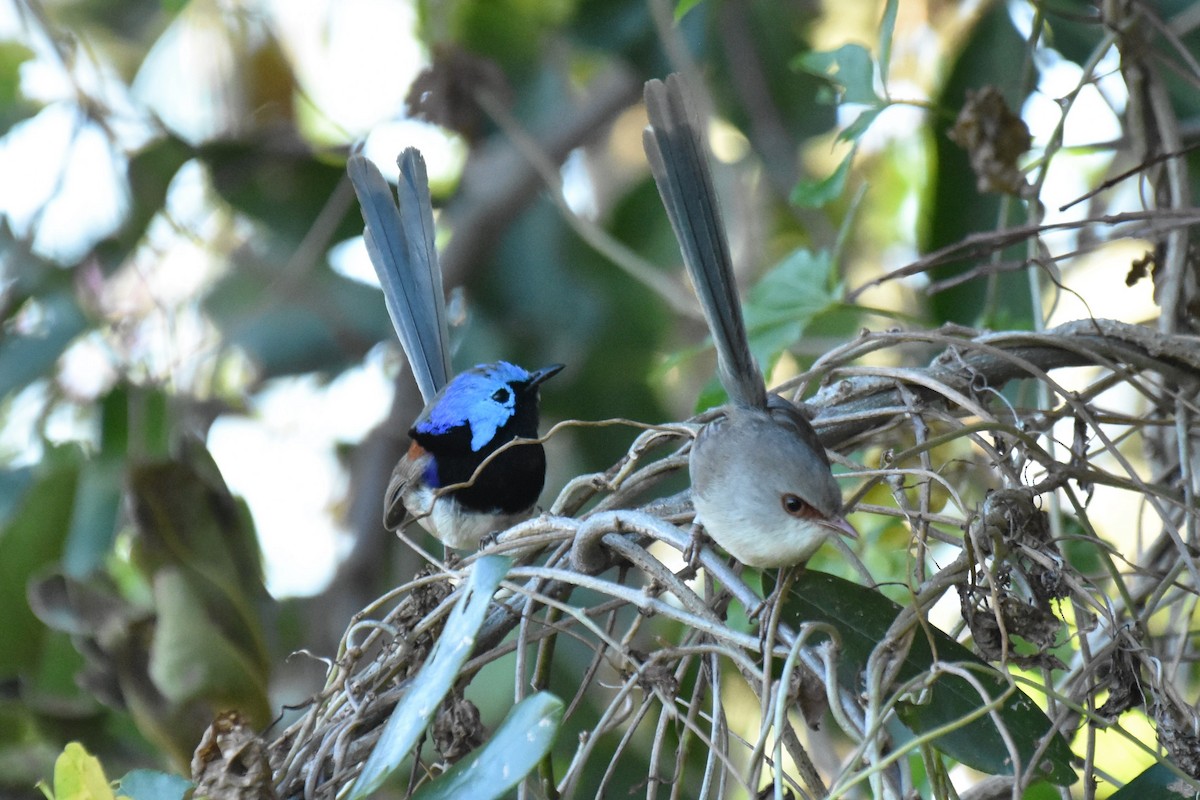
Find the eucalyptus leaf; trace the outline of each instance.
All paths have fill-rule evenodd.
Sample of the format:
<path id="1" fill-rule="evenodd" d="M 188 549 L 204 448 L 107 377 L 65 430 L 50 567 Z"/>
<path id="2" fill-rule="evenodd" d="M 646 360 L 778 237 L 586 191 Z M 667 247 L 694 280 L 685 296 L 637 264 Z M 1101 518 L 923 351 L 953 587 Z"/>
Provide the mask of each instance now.
<path id="1" fill-rule="evenodd" d="M 491 555 L 482 557 L 474 563 L 460 597 L 450 614 L 434 648 L 391 714 L 376 745 L 367 759 L 348 796 L 349 800 L 360 800 L 371 795 L 403 764 L 457 678 L 460 669 L 470 655 L 493 594 L 511 565 L 511 559 Z"/>
<path id="2" fill-rule="evenodd" d="M 900 683 L 931 673 L 938 664 L 955 664 L 971 673 L 992 700 L 1004 697 L 995 712 L 1016 746 L 1023 768 L 1030 769 L 1030 760 L 1046 736 L 1052 737 L 1036 770 L 1045 779 L 1060 786 L 1075 782 L 1070 746 L 1039 707 L 1007 677 L 947 635 L 926 624 L 917 633 L 895 679 Z M 861 671 L 902 608 L 873 589 L 830 575 L 810 570 L 797 577 L 786 613 L 791 624 L 820 621 L 837 629 L 842 641 L 839 676 L 845 686 L 859 686 Z M 965 723 L 961 721 L 976 714 L 986 702 L 963 677 L 943 673 L 934 681 L 925 703 L 902 703 L 897 713 L 906 726 L 918 735 L 951 725 L 954 729 L 933 739 L 933 746 L 969 767 L 991 774 L 1012 775 L 1013 761 L 992 716 L 986 714 Z"/>
<path id="3" fill-rule="evenodd" d="M 414 800 L 450 800 L 467 797 L 483 800 L 502 797 L 531 771 L 551 748 L 556 738 L 564 708 L 561 700 L 548 692 L 540 692 L 523 700 L 510 711 L 486 744 L 467 755 L 444 774 L 415 793 Z"/>
<path id="4" fill-rule="evenodd" d="M 1109 796 L 1109 800 L 1182 800 L 1186 798 L 1195 798 L 1200 792 L 1200 787 L 1194 779 L 1190 781 L 1182 777 L 1164 763 L 1159 762 L 1150 766 L 1123 787 Z"/>

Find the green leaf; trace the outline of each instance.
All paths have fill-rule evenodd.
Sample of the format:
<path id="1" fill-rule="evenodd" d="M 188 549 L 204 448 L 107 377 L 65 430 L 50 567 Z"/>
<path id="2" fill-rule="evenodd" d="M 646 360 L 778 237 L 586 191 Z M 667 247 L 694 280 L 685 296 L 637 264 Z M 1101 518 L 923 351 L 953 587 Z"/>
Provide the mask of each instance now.
<path id="1" fill-rule="evenodd" d="M 724 388 L 717 379 L 714 375 L 702 389 L 698 397 L 694 410 L 698 413 L 707 409 L 714 408 L 722 405 L 728 401 L 728 395 Z"/>
<path id="2" fill-rule="evenodd" d="M 448 20 L 449 36 L 434 34 L 432 39 L 453 45 L 474 56 L 498 62 L 504 75 L 510 80 L 528 74 L 545 55 L 544 36 L 569 19 L 577 4 L 572 0 L 539 0 L 533 3 L 526 0 L 488 0 L 484 2 L 434 3 L 429 6 L 443 9 L 439 13 Z"/>
<path id="3" fill-rule="evenodd" d="M 80 653 L 80 640 L 61 632 L 52 631 L 43 636 L 37 666 L 21 675 L 21 696 L 40 720 L 52 719 L 67 724 L 86 719 L 98 721 L 102 716 L 97 696 L 87 684 L 83 673 L 88 669 L 87 659 Z M 56 749 L 61 742 L 39 728 L 46 744 L 54 743 Z M 37 580 L 31 582 L 30 595 Z"/>
<path id="4" fill-rule="evenodd" d="M 262 582 L 257 541 L 246 513 L 228 489 L 200 442 L 185 438 L 179 442 L 179 460 L 141 463 L 129 469 L 129 504 L 135 524 L 131 560 L 146 581 L 153 586 L 157 622 L 149 654 L 149 672 L 154 688 L 171 703 L 171 713 L 197 709 L 210 717 L 217 710 L 235 707 L 259 726 L 271 719 L 266 689 L 270 663 L 263 632 L 263 618 L 272 605 Z M 138 718 L 141 725 L 160 725 L 167 736 L 177 735 L 181 726 L 165 721 L 165 714 L 159 709 Z"/>
<path id="5" fill-rule="evenodd" d="M 473 566 L 461 596 L 451 612 L 432 652 L 396 706 L 381 735 L 350 791 L 349 800 L 362 800 L 380 788 L 390 775 L 397 770 L 406 759 L 458 676 L 458 672 L 471 653 L 480 627 L 495 591 L 511 566 L 511 559 L 499 556 L 482 556 Z"/>
<path id="6" fill-rule="evenodd" d="M 34 52 L 26 46 L 16 41 L 5 41 L 0 43 L 0 105 L 6 108 L 17 102 L 21 98 L 20 87 L 21 80 L 20 75 L 21 65 L 35 57 Z"/>
<path id="7" fill-rule="evenodd" d="M 157 689 L 174 704 L 181 705 L 197 700 L 206 701 L 212 709 L 236 708 L 260 723 L 270 718 L 265 670 L 258 663 L 259 653 L 248 651 L 224 632 L 216 620 L 212 619 L 194 585 L 181 570 L 167 568 L 158 571 L 153 579 L 157 624 L 150 650 L 149 673 Z"/>
<path id="8" fill-rule="evenodd" d="M 262 580 L 261 557 L 252 524 L 238 500 L 232 495 L 202 444 L 193 439 L 180 440 L 180 460 L 141 463 L 128 470 L 129 504 L 136 523 L 132 554 L 135 563 L 147 582 L 156 581 L 160 570 L 177 571 L 201 603 L 206 618 L 219 627 L 235 649 L 254 663 L 256 672 L 265 676 L 270 663 L 263 637 L 261 617 L 270 600 Z"/>
<path id="9" fill-rule="evenodd" d="M 1029 761 L 1046 735 L 1053 737 L 1044 754 L 1040 777 L 1062 787 L 1077 780 L 1071 765 L 1072 753 L 1064 737 L 1053 731 L 1050 719 L 1009 678 L 940 631 L 926 623 L 917 634 L 895 680 L 903 682 L 929 673 L 935 661 L 927 631 L 931 633 L 938 662 L 967 667 L 992 699 L 1008 694 L 996 711 L 1015 744 L 1024 769 L 1031 769 Z M 876 645 L 882 640 L 902 608 L 877 592 L 834 576 L 810 570 L 798 577 L 785 611 L 790 623 L 821 621 L 839 630 L 842 641 L 839 676 L 845 686 L 859 686 L 859 677 Z M 917 735 L 952 724 L 977 713 L 985 701 L 964 678 L 943 674 L 935 680 L 924 704 L 901 703 L 897 715 Z M 984 715 L 932 740 L 933 746 L 952 758 L 982 772 L 999 775 L 1012 775 L 1012 760 L 999 730 L 990 715 Z"/>
<path id="10" fill-rule="evenodd" d="M 82 577 L 101 567 L 110 550 L 116 534 L 118 515 L 120 511 L 124 473 L 124 466 L 121 461 L 100 457 L 82 464 L 72 509 L 72 515 L 63 558 L 63 569 L 71 576 Z"/>
<path id="11" fill-rule="evenodd" d="M 45 462 L 39 470 L 34 482 L 26 491 L 17 509 L 0 530 L 0 617 L 0 678 L 30 672 L 38 658 L 45 631 L 29 607 L 26 593 L 31 577 L 60 557 L 69 522 L 78 475 L 78 465 L 58 450 L 47 461 L 55 465 L 48 469 Z M 69 450 L 67 455 L 77 455 L 77 451 Z"/>
<path id="12" fill-rule="evenodd" d="M 792 61 L 792 67 L 823 78 L 840 88 L 840 103 L 858 103 L 875 106 L 881 105 L 882 101 L 877 95 L 874 88 L 875 64 L 870 52 L 862 45 L 847 44 L 833 51 L 816 51 L 802 54 Z"/>
<path id="13" fill-rule="evenodd" d="M 886 89 L 888 79 L 891 53 L 898 7 L 898 0 L 887 0 L 881 20 L 879 38 L 879 59 L 878 64 L 881 83 Z"/>
<path id="14" fill-rule="evenodd" d="M 33 482 L 34 470 L 30 467 L 23 467 L 15 469 L 0 471 L 0 529 L 7 523 L 11 515 L 18 507 L 26 491 Z"/>
<path id="15" fill-rule="evenodd" d="M 830 175 L 823 179 L 815 181 L 801 181 L 793 189 L 790 196 L 790 202 L 795 205 L 806 208 L 820 208 L 842 195 L 856 148 L 852 148 Z"/>
<path id="16" fill-rule="evenodd" d="M 231 271 L 217 283 L 203 301 L 204 309 L 222 330 L 228 344 L 240 348 L 254 361 L 262 379 L 318 371 L 337 373 L 381 340 L 394 336 L 379 290 L 334 273 L 327 265 L 318 266 L 306 275 L 304 281 L 293 284 L 285 298 L 278 292 L 281 275 L 245 264 Z"/>
<path id="17" fill-rule="evenodd" d="M 146 769 L 138 769 L 130 772 L 120 779 L 118 788 L 122 795 L 127 796 L 133 800 L 183 800 L 194 785 L 188 780 L 177 775 Z"/>
<path id="18" fill-rule="evenodd" d="M 929 182 L 921 192 L 918 218 L 924 221 L 917 230 L 917 251 L 927 253 L 961 242 L 971 235 L 995 230 L 999 220 L 1006 227 L 1020 227 L 1028 218 L 1024 203 L 1011 203 L 1003 216 L 997 196 L 979 194 L 966 152 L 939 131 L 946 123 L 929 120 L 933 148 L 928 157 L 936 167 L 928 172 Z M 1006 5 L 985 6 L 986 10 L 956 46 L 958 54 L 933 103 L 934 108 L 959 108 L 968 90 L 991 84 L 1018 106 L 1028 90 L 1022 70 L 1014 68 L 1028 56 L 1028 42 L 1015 30 Z M 1012 322 L 1018 329 L 1031 330 L 1035 314 L 1027 277 L 1021 270 L 1001 271 L 984 279 L 968 280 L 930 295 L 924 313 L 935 321 L 1004 329 Z M 940 282 L 978 269 L 978 259 L 969 255 L 935 266 L 927 275 L 932 282 Z M 1003 261 L 1024 258 L 1026 244 L 1022 242 L 1008 248 L 995 248 L 988 254 Z M 995 316 L 999 310 L 1010 318 L 1002 324 Z"/>
<path id="19" fill-rule="evenodd" d="M 65 289 L 42 296 L 36 300 L 41 319 L 35 332 L 25 335 L 6 335 L 0 338 L 0 397 L 22 388 L 51 372 L 58 359 L 74 339 L 87 328 L 87 321 L 72 292 Z"/>
<path id="20" fill-rule="evenodd" d="M 679 0 L 676 6 L 674 14 L 674 20 L 677 24 L 687 13 L 700 4 L 701 0 Z"/>
<path id="21" fill-rule="evenodd" d="M 119 229 L 97 246 L 96 255 L 105 272 L 110 274 L 120 267 L 143 240 L 150 224 L 163 209 L 170 186 L 179 170 L 195 153 L 190 146 L 173 136 L 165 136 L 149 143 L 130 158 L 127 171 L 130 191 L 131 205 L 128 215 Z"/>
<path id="22" fill-rule="evenodd" d="M 7 131 L 17 122 L 25 118 L 37 108 L 25 98 L 21 91 L 21 66 L 35 57 L 33 51 L 17 41 L 0 42 L 0 131 Z"/>
<path id="23" fill-rule="evenodd" d="M 1109 800 L 1180 800 L 1196 797 L 1200 790 L 1194 781 L 1187 780 L 1163 763 L 1155 763 L 1145 770 L 1119 790 L 1109 796 Z"/>
<path id="24" fill-rule="evenodd" d="M 69 742 L 55 764 L 53 797 L 57 800 L 114 800 L 115 796 L 98 759 L 90 755 L 82 745 L 77 742 Z"/>
<path id="25" fill-rule="evenodd" d="M 414 794 L 414 800 L 451 800 L 468 797 L 484 800 L 502 797 L 532 771 L 554 744 L 563 713 L 563 702 L 547 691 L 526 698 L 511 710 L 486 744 L 466 756 L 435 781 L 424 786 Z"/>
<path id="26" fill-rule="evenodd" d="M 45 738 L 50 735 L 48 729 L 54 726 L 43 713 L 36 712 L 27 704 L 13 698 L 0 702 L 0 766 L 3 770 L 4 785 L 13 789 L 37 786 L 45 795 L 49 789 L 44 778 L 53 774 L 54 763 L 61 753 L 61 742 L 52 744 Z M 19 794 L 21 798 L 37 795 Z"/>
<path id="27" fill-rule="evenodd" d="M 868 108 L 861 113 L 845 128 L 838 135 L 838 139 L 844 141 L 857 141 L 869 128 L 876 118 L 887 106 L 880 106 Z"/>
<path id="28" fill-rule="evenodd" d="M 833 272 L 832 254 L 825 250 L 814 252 L 804 249 L 797 249 L 769 271 L 750 291 L 745 309 L 746 324 L 752 351 L 765 370 L 769 370 L 783 350 L 793 345 L 815 317 L 834 306 L 837 301 L 829 289 Z"/>
<path id="29" fill-rule="evenodd" d="M 141 458 L 163 457 L 167 454 L 170 425 L 167 395 L 161 390 L 119 384 L 102 399 L 100 452 L 83 464 L 77 489 L 70 530 L 63 559 L 64 572 L 75 577 L 81 577 L 100 567 L 109 553 L 117 531 L 117 523 L 124 494 L 126 470 L 131 450 Z M 198 519 L 205 515 L 198 513 L 192 516 Z"/>
<path id="30" fill-rule="evenodd" d="M 743 311 L 751 350 L 760 367 L 768 374 L 783 351 L 795 344 L 816 316 L 838 304 L 828 288 L 833 270 L 832 254 L 823 250 L 815 253 L 805 249 L 797 249 L 769 271 L 750 291 Z M 719 382 L 714 377 L 702 391 L 696 409 L 701 410 L 721 405 L 727 397 Z"/>
<path id="31" fill-rule="evenodd" d="M 261 139 L 211 141 L 193 152 L 209 169 L 215 191 L 234 208 L 265 226 L 264 237 L 288 254 L 301 243 L 311 230 L 340 183 L 345 180 L 344 163 L 323 159 L 304 148 L 272 145 Z M 329 231 L 330 241 L 340 241 L 362 233 L 362 220 L 357 208 L 347 203 L 346 212 Z"/>
<path id="32" fill-rule="evenodd" d="M 27 593 L 30 606 L 40 621 L 53 630 L 77 637 L 96 636 L 102 631 L 108 636 L 119 627 L 129 624 L 126 620 L 144 615 L 114 593 L 110 587 L 78 580 L 61 572 L 50 571 L 31 581 Z"/>

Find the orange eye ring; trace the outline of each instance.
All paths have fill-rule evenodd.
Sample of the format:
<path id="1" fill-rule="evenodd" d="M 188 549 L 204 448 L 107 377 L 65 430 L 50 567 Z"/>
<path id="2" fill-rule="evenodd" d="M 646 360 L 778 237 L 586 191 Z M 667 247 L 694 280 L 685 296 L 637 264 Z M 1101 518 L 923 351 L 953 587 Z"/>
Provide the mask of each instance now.
<path id="1" fill-rule="evenodd" d="M 790 516 L 800 518 L 806 517 L 810 515 L 812 510 L 810 504 L 797 495 L 792 493 L 788 493 L 781 496 L 781 504 L 785 512 Z"/>

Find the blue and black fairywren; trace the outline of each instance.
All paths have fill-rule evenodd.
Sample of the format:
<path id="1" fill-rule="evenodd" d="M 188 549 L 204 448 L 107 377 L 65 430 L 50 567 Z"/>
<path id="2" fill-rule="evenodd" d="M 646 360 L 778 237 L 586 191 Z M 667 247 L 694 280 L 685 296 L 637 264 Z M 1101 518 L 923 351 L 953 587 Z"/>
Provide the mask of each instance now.
<path id="1" fill-rule="evenodd" d="M 384 499 L 384 526 L 397 529 L 410 514 L 448 547 L 476 548 L 484 535 L 504 529 L 528 515 L 543 488 L 546 464 L 544 448 L 539 442 L 513 442 L 538 437 L 539 385 L 564 367 L 558 364 L 531 372 L 505 361 L 479 365 L 450 378 L 448 336 L 442 276 L 434 242 L 432 209 L 425 164 L 419 151 L 409 147 L 399 156 L 398 208 L 388 184 L 374 164 L 357 154 L 350 157 L 346 168 L 359 200 L 366 225 L 363 237 L 385 295 L 386 304 L 426 406 L 408 431 L 413 444 L 394 468 Z"/>
<path id="2" fill-rule="evenodd" d="M 645 98 L 650 124 L 643 137 L 649 162 L 715 343 L 719 377 L 730 398 L 719 417 L 702 428 L 692 446 L 689 467 L 696 518 L 713 540 L 741 562 L 754 567 L 786 566 L 806 561 L 829 536 L 837 532 L 855 537 L 856 533 L 842 515 L 842 495 L 832 476 L 829 461 L 810 423 L 796 406 L 778 395 L 768 393 L 748 343 L 726 236 L 698 124 L 691 116 L 685 83 L 677 74 L 662 82 L 654 79 L 645 85 Z"/>

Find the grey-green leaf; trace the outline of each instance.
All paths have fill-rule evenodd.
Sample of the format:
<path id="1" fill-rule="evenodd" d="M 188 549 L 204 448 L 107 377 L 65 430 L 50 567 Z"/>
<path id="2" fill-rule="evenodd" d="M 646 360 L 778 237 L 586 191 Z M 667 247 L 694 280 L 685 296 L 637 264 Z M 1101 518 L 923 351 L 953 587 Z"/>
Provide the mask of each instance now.
<path id="1" fill-rule="evenodd" d="M 58 359 L 76 337 L 87 328 L 87 319 L 70 291 L 62 290 L 38 298 L 41 308 L 41 321 L 36 331 L 23 335 L 8 333 L 0 340 L 0 397 L 22 388 L 52 371 Z"/>
<path id="2" fill-rule="evenodd" d="M 414 800 L 448 800 L 467 797 L 483 800 L 503 797 L 529 773 L 547 753 L 555 741 L 563 713 L 563 701 L 548 692 L 540 692 L 525 699 L 511 710 L 486 744 L 469 754 L 436 780 L 414 794 Z"/>
<path id="3" fill-rule="evenodd" d="M 457 677 L 459 670 L 470 654 L 493 594 L 510 567 L 512 560 L 499 556 L 484 556 L 475 562 L 462 594 L 448 618 L 445 626 L 428 660 L 414 678 L 407 691 L 397 704 L 380 737 L 348 795 L 349 800 L 360 800 L 371 795 L 403 764 Z"/>
<path id="4" fill-rule="evenodd" d="M 180 776 L 149 769 L 140 769 L 129 772 L 119 780 L 118 795 L 128 797 L 134 800 L 183 800 L 193 787 L 192 783 Z"/>

